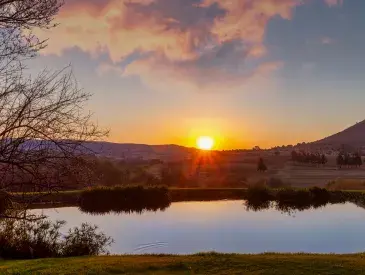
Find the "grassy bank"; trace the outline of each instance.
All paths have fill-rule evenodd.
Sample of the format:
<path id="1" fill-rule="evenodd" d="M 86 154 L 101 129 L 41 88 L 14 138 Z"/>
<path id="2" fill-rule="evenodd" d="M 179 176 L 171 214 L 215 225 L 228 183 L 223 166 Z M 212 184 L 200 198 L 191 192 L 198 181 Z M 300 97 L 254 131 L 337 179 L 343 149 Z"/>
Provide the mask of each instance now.
<path id="1" fill-rule="evenodd" d="M 323 275 L 330 274 L 365 274 L 365 254 L 343 255 L 287 254 L 271 254 L 249 255 L 225 254 L 210 253 L 188 256 L 109 256 L 89 257 L 35 260 L 29 261 L 8 261 L 0 262 L 0 274 L 7 274 L 116 274 L 156 274 L 160 275 L 175 274 L 242 274 L 259 275 L 263 274 L 267 275 L 274 274 L 288 275 L 297 274 L 319 274 Z"/>

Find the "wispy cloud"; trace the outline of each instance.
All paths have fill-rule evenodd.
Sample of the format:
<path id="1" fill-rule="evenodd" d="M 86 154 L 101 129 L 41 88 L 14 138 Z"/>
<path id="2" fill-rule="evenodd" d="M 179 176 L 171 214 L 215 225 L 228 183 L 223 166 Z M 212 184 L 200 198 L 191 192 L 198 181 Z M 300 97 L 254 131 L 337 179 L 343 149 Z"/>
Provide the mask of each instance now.
<path id="1" fill-rule="evenodd" d="M 329 37 L 323 37 L 321 40 L 321 44 L 325 45 L 329 45 L 335 43 L 335 40 Z"/>
<path id="2" fill-rule="evenodd" d="M 104 64 L 99 68 L 103 73 L 124 63 L 118 73 L 137 74 L 144 78 L 148 79 L 152 76 L 160 78 L 166 75 L 189 82 L 200 87 L 209 82 L 237 83 L 261 71 L 268 63 L 245 64 L 248 59 L 256 59 L 265 55 L 266 48 L 263 42 L 266 29 L 268 22 L 275 17 L 290 19 L 294 8 L 303 2 L 295 0 L 141 0 L 67 0 L 57 19 L 60 25 L 57 29 L 46 33 L 39 33 L 40 36 L 50 38 L 48 47 L 43 54 L 62 54 L 65 49 L 76 47 L 95 56 L 108 53 L 112 64 Z M 137 52 L 142 55 L 132 55 Z M 277 61 L 269 64 L 279 64 Z M 277 67 L 271 65 L 271 70 Z"/>
<path id="3" fill-rule="evenodd" d="M 337 6 L 341 6 L 342 5 L 344 0 L 325 0 L 326 4 L 331 7 Z"/>

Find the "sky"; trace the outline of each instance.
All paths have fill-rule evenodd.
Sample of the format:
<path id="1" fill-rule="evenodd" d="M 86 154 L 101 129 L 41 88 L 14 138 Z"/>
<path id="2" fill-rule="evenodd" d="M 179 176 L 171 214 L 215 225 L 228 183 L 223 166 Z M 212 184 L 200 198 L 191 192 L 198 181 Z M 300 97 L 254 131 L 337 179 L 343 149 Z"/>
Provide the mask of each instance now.
<path id="1" fill-rule="evenodd" d="M 43 68 L 60 69 L 70 64 L 80 86 L 93 95 L 86 108 L 92 112 L 99 125 L 111 129 L 107 141 L 152 144 L 176 144 L 193 147 L 198 136 L 212 136 L 216 141 L 216 149 L 250 148 L 256 145 L 264 148 L 317 140 L 334 133 L 365 119 L 365 0 L 67 0 L 55 20 L 59 25 L 54 30 L 33 30 L 41 38 L 49 38 L 48 45 L 31 64 L 30 69 L 34 74 Z"/>

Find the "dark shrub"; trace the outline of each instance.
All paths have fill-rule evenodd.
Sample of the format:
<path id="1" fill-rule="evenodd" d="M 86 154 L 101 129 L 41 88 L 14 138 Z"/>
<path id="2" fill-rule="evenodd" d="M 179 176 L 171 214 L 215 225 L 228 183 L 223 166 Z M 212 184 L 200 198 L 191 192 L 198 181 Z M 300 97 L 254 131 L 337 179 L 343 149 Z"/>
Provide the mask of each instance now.
<path id="1" fill-rule="evenodd" d="M 317 187 L 313 187 L 308 191 L 310 191 L 312 198 L 312 205 L 313 203 L 314 207 L 318 207 L 326 205 L 330 201 L 331 197 L 331 195 L 329 191 L 325 189 Z"/>
<path id="2" fill-rule="evenodd" d="M 12 204 L 10 196 L 7 192 L 3 191 L 0 190 L 0 213 L 4 213 L 7 209 L 11 208 Z"/>
<path id="3" fill-rule="evenodd" d="M 293 209 L 302 210 L 307 209 L 311 207 L 311 198 L 310 193 L 306 190 L 296 190 L 288 188 L 286 189 L 280 190 L 278 191 L 276 196 L 277 206 L 280 210 Z"/>
<path id="4" fill-rule="evenodd" d="M 61 222 L 57 222 L 53 224 L 50 221 L 42 220 L 31 222 L 21 220 L 7 219 L 1 220 L 0 231 L 0 258 L 23 259 L 36 258 L 53 257 L 57 257 L 60 243 L 58 241 L 60 237 L 59 229 L 65 223 Z"/>
<path id="5" fill-rule="evenodd" d="M 170 205 L 170 201 L 167 187 L 158 187 L 154 186 L 150 187 L 136 186 L 128 186 L 124 187 L 118 186 L 113 188 L 99 187 L 90 189 L 82 192 L 80 197 L 79 204 L 81 210 L 85 212 L 94 213 L 104 213 L 112 211 L 117 212 L 141 212 L 145 210 L 155 211 L 164 209 Z"/>
<path id="6" fill-rule="evenodd" d="M 262 211 L 263 210 L 268 209 L 271 207 L 272 203 L 270 200 L 259 200 L 255 199 L 257 200 L 248 200 L 245 202 L 246 208 L 246 210 L 258 211 Z"/>
<path id="7" fill-rule="evenodd" d="M 274 199 L 269 189 L 265 187 L 259 186 L 252 186 L 247 189 L 246 200 L 246 204 L 247 210 L 252 210 L 257 211 L 265 209 L 270 207 L 270 201 Z"/>
<path id="8" fill-rule="evenodd" d="M 80 228 L 76 227 L 69 230 L 68 235 L 66 235 L 62 244 L 62 256 L 67 257 L 79 256 L 88 255 L 97 255 L 108 252 L 105 247 L 110 245 L 112 242 L 112 238 L 108 237 L 103 233 L 97 233 L 96 231 L 99 227 L 83 223 Z"/>
<path id="9" fill-rule="evenodd" d="M 81 228 L 76 228 L 69 231 L 68 235 L 63 236 L 59 231 L 65 223 L 64 221 L 58 221 L 54 223 L 44 219 L 31 221 L 10 219 L 4 219 L 0 221 L 0 258 L 7 259 L 30 259 L 52 257 L 91 255 L 96 255 L 107 252 L 105 247 L 111 244 L 112 240 L 101 233 L 96 232 L 97 228 L 86 224 L 82 224 Z M 79 249 L 76 254 L 76 249 Z"/>
<path id="10" fill-rule="evenodd" d="M 288 187 L 288 184 L 285 183 L 279 178 L 272 177 L 268 179 L 267 184 L 268 187 L 273 188 L 275 189 Z"/>
<path id="11" fill-rule="evenodd" d="M 274 199 L 269 189 L 265 187 L 259 186 L 250 186 L 247 190 L 247 200 L 251 201 L 255 200 L 256 201 L 266 201 Z"/>
<path id="12" fill-rule="evenodd" d="M 330 193 L 330 202 L 335 204 L 338 203 L 345 203 L 347 201 L 347 197 L 346 192 L 340 191 L 329 191 Z"/>

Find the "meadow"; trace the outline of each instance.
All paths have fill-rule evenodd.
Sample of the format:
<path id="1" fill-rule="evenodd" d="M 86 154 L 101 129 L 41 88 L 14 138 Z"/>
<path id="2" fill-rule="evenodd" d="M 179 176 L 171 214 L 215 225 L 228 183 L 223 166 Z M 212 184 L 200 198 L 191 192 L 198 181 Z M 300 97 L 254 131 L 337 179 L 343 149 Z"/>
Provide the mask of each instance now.
<path id="1" fill-rule="evenodd" d="M 365 274 L 365 254 L 340 255 L 290 254 L 272 254 L 250 255 L 206 253 L 197 255 L 183 256 L 158 255 L 130 256 L 110 256 L 88 257 L 53 259 L 32 260 L 22 261 L 0 261 L 0 274 L 53 274 L 57 275 L 86 274 L 152 274 L 156 275 L 209 274 L 229 274 L 272 275 L 276 274 L 287 275 L 297 274 L 306 275 L 319 274 L 323 275 L 346 274 Z"/>

